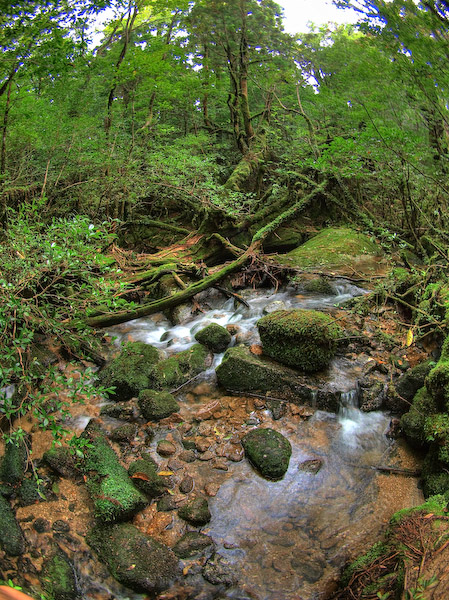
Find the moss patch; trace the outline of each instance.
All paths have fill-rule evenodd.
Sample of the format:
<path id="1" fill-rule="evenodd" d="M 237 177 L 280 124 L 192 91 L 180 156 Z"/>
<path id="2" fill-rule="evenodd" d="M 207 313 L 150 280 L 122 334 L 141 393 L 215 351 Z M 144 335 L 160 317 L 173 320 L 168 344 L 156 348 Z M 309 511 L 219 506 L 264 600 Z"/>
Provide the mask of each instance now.
<path id="1" fill-rule="evenodd" d="M 73 600 L 79 597 L 77 586 L 77 580 L 74 568 L 67 555 L 59 548 L 54 555 L 49 558 L 44 564 L 41 576 L 41 582 L 46 592 L 52 600 Z"/>
<path id="2" fill-rule="evenodd" d="M 339 326 L 333 323 L 333 319 L 328 315 L 317 311 L 296 309 L 276 311 L 263 317 L 257 323 L 264 353 L 281 363 L 306 372 L 315 372 L 321 370 L 327 366 L 335 353 L 337 345 L 337 340 L 341 335 L 341 330 Z"/>
<path id="3" fill-rule="evenodd" d="M 98 382 L 107 387 L 115 386 L 114 396 L 119 400 L 127 400 L 136 395 L 143 389 L 152 388 L 154 368 L 160 357 L 157 349 L 150 345 L 139 342 L 131 342 L 124 347 L 120 355 L 113 360 L 100 373 Z"/>
<path id="4" fill-rule="evenodd" d="M 379 246 L 367 236 L 345 227 L 338 228 L 334 227 L 323 230 L 301 246 L 283 256 L 278 256 L 277 260 L 283 264 L 300 269 L 314 269 L 318 268 L 330 270 L 337 269 L 356 263 L 366 262 L 366 269 L 371 272 L 376 271 L 376 261 L 366 261 L 366 257 L 374 258 L 379 257 Z"/>
<path id="5" fill-rule="evenodd" d="M 292 450 L 290 442 L 281 434 L 272 429 L 269 428 L 265 429 L 255 429 L 246 434 L 242 440 L 242 444 L 246 455 L 250 461 L 261 474 L 264 477 L 271 479 L 281 479 L 287 470 Z"/>
<path id="6" fill-rule="evenodd" d="M 103 522 L 108 522 L 127 519 L 143 508 L 148 502 L 145 496 L 135 487 L 126 470 L 120 463 L 114 451 L 105 436 L 97 426 L 90 424 L 83 434 L 91 443 L 91 447 L 86 448 L 83 470 L 87 478 L 87 487 L 95 505 L 95 515 Z"/>
<path id="7" fill-rule="evenodd" d="M 425 427 L 427 417 L 431 414 L 435 413 L 437 409 L 435 402 L 429 394 L 426 388 L 422 387 L 416 394 L 409 412 L 405 414 L 401 417 L 401 427 L 409 443 L 415 447 L 421 448 L 427 445 L 427 439 Z"/>
<path id="8" fill-rule="evenodd" d="M 168 489 L 168 479 L 158 475 L 158 468 L 155 462 L 151 460 L 139 459 L 129 465 L 128 473 L 134 483 L 144 494 L 150 498 L 155 498 L 163 494 Z"/>
<path id="9" fill-rule="evenodd" d="M 14 514 L 7 500 L 0 495 L 0 547 L 10 556 L 17 556 L 23 554 L 25 550 L 25 540 L 20 527 L 17 522 Z"/>
<path id="10" fill-rule="evenodd" d="M 221 353 L 228 347 L 231 341 L 231 335 L 227 329 L 216 323 L 212 323 L 201 330 L 195 335 L 195 339 L 215 353 Z"/>
<path id="11" fill-rule="evenodd" d="M 189 349 L 178 353 L 166 359 L 161 361 L 155 366 L 152 385 L 148 385 L 145 389 L 150 388 L 161 389 L 178 387 L 203 371 L 210 365 L 210 354 L 208 349 L 204 346 L 200 344 L 196 344 Z"/>
<path id="12" fill-rule="evenodd" d="M 158 421 L 169 416 L 173 413 L 179 411 L 179 405 L 172 394 L 165 392 L 161 392 L 153 390 L 143 390 L 139 395 L 138 403 L 143 416 L 149 421 Z"/>
<path id="13" fill-rule="evenodd" d="M 186 504 L 179 509 L 178 514 L 180 517 L 193 525 L 204 525 L 210 521 L 211 517 L 207 500 L 205 498 L 197 497 Z"/>
<path id="14" fill-rule="evenodd" d="M 15 443 L 11 442 L 6 444 L 5 449 L 5 453 L 1 460 L 0 471 L 0 482 L 14 486 L 18 485 L 22 480 L 24 476 L 27 464 L 27 452 L 24 442 Z"/>

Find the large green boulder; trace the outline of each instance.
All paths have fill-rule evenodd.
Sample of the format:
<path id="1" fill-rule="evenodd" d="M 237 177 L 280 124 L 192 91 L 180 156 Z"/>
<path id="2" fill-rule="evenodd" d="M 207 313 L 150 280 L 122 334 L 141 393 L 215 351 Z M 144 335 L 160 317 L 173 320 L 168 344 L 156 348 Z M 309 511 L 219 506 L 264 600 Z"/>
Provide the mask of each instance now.
<path id="1" fill-rule="evenodd" d="M 323 230 L 302 245 L 286 254 L 275 258 L 278 262 L 301 270 L 315 270 L 319 268 L 321 272 L 332 272 L 337 271 L 343 274 L 350 268 L 369 274 L 377 273 L 380 253 L 378 244 L 367 236 L 346 227 L 332 227 Z"/>
<path id="2" fill-rule="evenodd" d="M 231 335 L 227 329 L 216 323 L 211 323 L 211 324 L 202 329 L 195 335 L 195 339 L 215 353 L 221 353 L 228 347 L 231 341 Z"/>
<path id="3" fill-rule="evenodd" d="M 121 521 L 128 519 L 147 505 L 148 501 L 145 495 L 135 487 L 126 469 L 122 466 L 104 434 L 96 424 L 91 422 L 81 436 L 89 441 L 89 446 L 85 448 L 82 468 L 86 478 L 87 487 L 94 503 L 96 517 L 103 522 Z"/>
<path id="4" fill-rule="evenodd" d="M 156 389 L 172 389 L 180 386 L 209 367 L 211 363 L 211 355 L 209 350 L 204 346 L 200 344 L 196 344 L 184 351 L 175 354 L 166 359 L 161 361 L 155 366 L 152 385 L 147 386 L 143 389 L 151 388 Z"/>
<path id="5" fill-rule="evenodd" d="M 275 360 L 296 369 L 307 372 L 314 372 L 325 369 L 335 354 L 338 339 L 342 334 L 340 327 L 334 323 L 332 317 L 318 311 L 310 310 L 297 309 L 276 311 L 263 317 L 257 323 L 264 353 Z"/>
<path id="6" fill-rule="evenodd" d="M 16 519 L 13 511 L 8 502 L 4 497 L 0 495 L 0 548 L 9 556 L 17 556 L 23 554 L 25 550 L 25 540 L 21 529 Z"/>
<path id="7" fill-rule="evenodd" d="M 114 395 L 117 400 L 127 400 L 134 396 L 138 395 L 141 390 L 153 387 L 155 365 L 159 361 L 160 357 L 158 350 L 152 346 L 141 342 L 130 342 L 124 346 L 122 351 L 119 356 L 112 360 L 99 374 L 99 381 L 103 386 L 110 387 L 115 387 Z"/>
<path id="8" fill-rule="evenodd" d="M 276 480 L 282 478 L 286 471 L 287 471 L 292 450 L 290 442 L 281 434 L 273 429 L 268 428 L 266 429 L 255 429 L 251 431 L 243 437 L 242 442 L 246 456 L 264 478 Z"/>
<path id="9" fill-rule="evenodd" d="M 216 373 L 219 384 L 231 392 L 257 392 L 267 393 L 290 401 L 299 405 L 308 405 L 326 411 L 337 412 L 339 408 L 341 392 L 346 390 L 341 390 L 320 375 L 312 376 L 306 376 L 267 357 L 254 355 L 246 346 L 237 346 L 227 349 L 220 365 L 216 369 Z"/>
<path id="10" fill-rule="evenodd" d="M 138 401 L 140 410 L 145 419 L 149 421 L 158 421 L 167 417 L 179 410 L 179 405 L 172 394 L 168 392 L 149 390 L 140 391 Z"/>
<path id="11" fill-rule="evenodd" d="M 129 523 L 118 523 L 107 526 L 97 526 L 87 535 L 87 542 L 97 553 L 101 561 L 106 564 L 112 576 L 125 586 L 139 592 L 146 593 L 153 597 L 158 593 L 167 589 L 179 575 L 179 562 L 174 553 L 167 547 L 150 536 L 143 533 Z"/>

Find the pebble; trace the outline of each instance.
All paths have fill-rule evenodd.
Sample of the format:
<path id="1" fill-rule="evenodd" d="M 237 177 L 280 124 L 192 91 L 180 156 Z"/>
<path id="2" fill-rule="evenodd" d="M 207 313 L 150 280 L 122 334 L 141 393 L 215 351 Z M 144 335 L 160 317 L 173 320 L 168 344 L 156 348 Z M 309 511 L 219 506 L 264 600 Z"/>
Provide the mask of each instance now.
<path id="1" fill-rule="evenodd" d="M 207 450 L 207 451 L 203 453 L 198 455 L 198 459 L 202 461 L 208 461 L 213 459 L 214 457 L 215 459 L 215 454 L 209 450 Z"/>
<path id="2" fill-rule="evenodd" d="M 164 457 L 171 456 L 176 453 L 176 448 L 174 444 L 167 440 L 162 440 L 158 442 L 157 447 L 157 452 L 159 455 Z"/>
<path id="3" fill-rule="evenodd" d="M 186 475 L 181 482 L 179 487 L 180 491 L 184 494 L 188 494 L 189 493 L 193 490 L 194 486 L 194 479 L 190 475 Z"/>
<path id="4" fill-rule="evenodd" d="M 185 450 L 181 452 L 180 452 L 178 456 L 178 458 L 184 462 L 188 463 L 192 463 L 196 460 L 196 456 L 194 451 L 192 450 Z"/>
<path id="5" fill-rule="evenodd" d="M 212 482 L 205 484 L 204 488 L 206 495 L 210 497 L 215 497 L 219 490 L 220 486 L 219 484 Z"/>

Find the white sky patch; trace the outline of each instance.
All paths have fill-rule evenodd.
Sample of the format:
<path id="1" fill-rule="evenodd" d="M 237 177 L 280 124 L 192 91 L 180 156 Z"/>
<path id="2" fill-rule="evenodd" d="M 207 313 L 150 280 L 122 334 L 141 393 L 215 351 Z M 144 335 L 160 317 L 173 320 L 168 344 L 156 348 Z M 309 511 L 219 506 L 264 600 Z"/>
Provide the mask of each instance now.
<path id="1" fill-rule="evenodd" d="M 347 9 L 343 10 L 335 7 L 330 0 L 277 0 L 279 5 L 284 8 L 284 29 L 289 33 L 303 33 L 309 30 L 309 24 L 320 25 L 324 24 L 330 21 L 340 24 L 347 23 L 355 23 L 359 15 L 355 11 Z"/>

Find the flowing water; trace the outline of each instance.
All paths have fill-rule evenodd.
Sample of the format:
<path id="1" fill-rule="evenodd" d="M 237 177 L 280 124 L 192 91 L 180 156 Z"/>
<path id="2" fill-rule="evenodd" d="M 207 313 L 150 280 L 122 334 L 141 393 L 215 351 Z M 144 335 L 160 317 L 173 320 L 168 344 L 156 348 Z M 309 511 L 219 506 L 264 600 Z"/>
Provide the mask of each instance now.
<path id="1" fill-rule="evenodd" d="M 317 411 L 307 421 L 296 413 L 275 421 L 266 407 L 249 399 L 231 399 L 215 387 L 214 370 L 222 355 L 215 357 L 215 365 L 201 378 L 210 382 L 209 398 L 183 390 L 179 398 L 182 402 L 181 417 L 187 422 L 191 412 L 198 409 L 198 403 L 218 399 L 228 410 L 217 416 L 212 425 L 202 424 L 204 433 L 227 439 L 236 431 L 249 430 L 256 424 L 273 427 L 285 435 L 291 443 L 293 451 L 288 471 L 281 481 L 268 481 L 259 476 L 246 461 L 238 457 L 227 465 L 227 471 L 213 469 L 213 461 L 196 461 L 188 466 L 198 490 L 208 483 L 216 486 L 209 500 L 212 519 L 203 531 L 212 537 L 223 562 L 236 576 L 239 583 L 223 588 L 216 597 L 265 600 L 310 600 L 321 597 L 340 569 L 351 549 L 364 548 L 374 539 L 386 519 L 399 507 L 379 496 L 378 476 L 373 466 L 385 463 L 395 448 L 385 435 L 389 420 L 382 412 L 361 413 L 357 406 L 357 379 L 360 375 L 362 363 L 339 359 L 333 362 L 327 376 L 341 390 L 341 407 L 338 415 Z M 363 290 L 339 281 L 332 296 L 298 294 L 291 290 L 279 293 L 256 290 L 245 297 L 248 306 L 217 297 L 208 300 L 210 306 L 205 313 L 185 324 L 174 327 L 161 315 L 136 320 L 110 330 L 117 346 L 130 340 L 152 344 L 168 354 L 186 349 L 195 343 L 194 334 L 210 322 L 238 325 L 238 333 L 232 343 L 258 343 L 256 322 L 266 310 L 274 309 L 273 302 L 283 302 L 286 308 L 308 308 L 328 310 L 354 295 L 362 294 Z M 161 463 L 155 451 L 157 441 L 170 434 L 172 441 L 181 442 L 174 432 L 160 428 L 150 450 Z M 167 542 L 180 526 L 172 520 L 160 537 Z M 420 498 L 414 481 L 405 504 L 415 504 Z M 212 591 L 206 598 L 215 597 Z"/>

